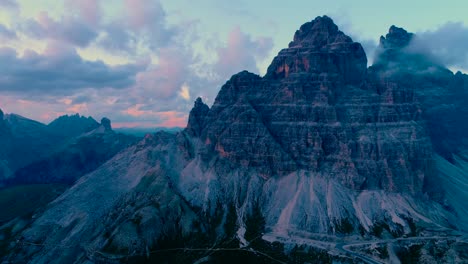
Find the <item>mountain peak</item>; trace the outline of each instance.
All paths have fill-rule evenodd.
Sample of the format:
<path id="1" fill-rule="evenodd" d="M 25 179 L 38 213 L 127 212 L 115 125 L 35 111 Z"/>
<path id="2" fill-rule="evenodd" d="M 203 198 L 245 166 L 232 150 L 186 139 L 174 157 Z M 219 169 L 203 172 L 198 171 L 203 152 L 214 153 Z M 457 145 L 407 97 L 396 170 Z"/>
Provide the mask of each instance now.
<path id="1" fill-rule="evenodd" d="M 294 39 L 289 45 L 289 47 L 303 46 L 306 47 L 315 47 L 319 48 L 323 46 L 335 43 L 342 42 L 352 42 L 352 39 L 339 30 L 338 27 L 330 17 L 326 16 L 319 16 L 313 20 L 302 25 L 299 30 L 295 31 Z"/>
<path id="2" fill-rule="evenodd" d="M 433 57 L 431 53 L 427 48 L 424 43 L 417 39 L 416 35 L 402 28 L 392 25 L 385 37 L 383 36 L 380 37 L 380 43 L 375 57 L 373 66 L 380 67 L 384 67 L 392 70 L 385 73 L 397 74 L 417 71 L 423 73 L 434 72 L 436 69 L 440 74 L 447 75 L 451 75 L 450 71 L 437 59 Z"/>
<path id="3" fill-rule="evenodd" d="M 96 120 L 91 117 L 82 116 L 78 114 L 72 115 L 63 115 L 52 121 L 48 126 L 49 128 L 58 133 L 69 136 L 76 136 L 93 130 L 99 126 Z"/>
<path id="4" fill-rule="evenodd" d="M 111 124 L 111 120 L 105 117 L 104 116 L 101 120 L 101 124 L 104 128 L 107 131 L 111 131 L 112 129 Z"/>
<path id="5" fill-rule="evenodd" d="M 388 33 L 385 37 L 381 35 L 380 42 L 380 46 L 385 49 L 401 49 L 407 47 L 411 41 L 414 35 L 413 33 L 408 33 L 405 29 L 392 25 L 389 29 Z"/>
<path id="6" fill-rule="evenodd" d="M 0 108 L 0 121 L 2 121 L 4 117 L 4 113 Z"/>
<path id="7" fill-rule="evenodd" d="M 304 24 L 295 32 L 294 39 L 290 44 L 288 48 L 281 50 L 267 70 L 266 77 L 276 79 L 287 78 L 293 75 L 305 73 L 314 75 L 324 73 L 338 74 L 343 77 L 345 83 L 356 84 L 361 83 L 367 70 L 367 58 L 361 44 L 355 42 L 348 36 L 341 31 L 331 18 L 326 16 L 322 16 Z"/>
<path id="8" fill-rule="evenodd" d="M 205 122 L 205 118 L 209 111 L 209 107 L 204 103 L 200 97 L 198 97 L 195 102 L 193 108 L 190 112 L 189 117 L 187 128 L 187 130 L 191 135 L 195 136 L 199 136 L 203 127 Z"/>

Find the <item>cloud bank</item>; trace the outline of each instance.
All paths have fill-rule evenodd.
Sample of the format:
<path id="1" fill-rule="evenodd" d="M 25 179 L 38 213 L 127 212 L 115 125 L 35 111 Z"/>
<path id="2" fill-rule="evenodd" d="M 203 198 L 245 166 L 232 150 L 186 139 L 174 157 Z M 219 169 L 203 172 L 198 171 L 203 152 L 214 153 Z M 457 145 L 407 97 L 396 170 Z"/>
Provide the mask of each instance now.
<path id="1" fill-rule="evenodd" d="M 433 58 L 438 62 L 448 67 L 460 68 L 468 71 L 468 28 L 463 23 L 457 22 L 448 22 L 433 30 L 418 32 L 416 34 L 410 45 L 410 49 L 415 52 L 422 52 L 427 54 Z"/>
<path id="2" fill-rule="evenodd" d="M 197 21 L 183 20 L 169 23 L 167 14 L 160 1 L 122 0 L 122 13 L 108 17 L 102 2 L 98 0 L 65 0 L 65 8 L 60 16 L 44 11 L 39 12 L 33 17 L 11 16 L 10 28 L 0 24 L 0 39 L 23 45 L 31 41 L 46 43 L 44 50 L 15 50 L 14 45 L 6 46 L 0 45 L 0 94 L 2 98 L 0 106 L 9 112 L 14 112 L 46 122 L 62 114 L 71 114 L 77 112 L 97 118 L 104 116 L 110 117 L 114 124 L 153 126 L 159 125 L 172 126 L 185 126 L 187 115 L 196 97 L 201 96 L 212 101 L 219 88 L 232 74 L 245 69 L 258 73 L 257 63 L 268 56 L 273 46 L 271 38 L 253 37 L 238 27 L 232 29 L 225 41 L 212 41 L 216 36 L 207 35 L 198 25 Z M 83 53 L 95 52 L 120 58 L 125 62 L 118 64 L 110 63 L 105 60 L 84 58 Z M 13 0 L 0 0 L 0 6 L 16 12 L 22 8 Z M 206 60 L 206 55 L 215 57 Z"/>

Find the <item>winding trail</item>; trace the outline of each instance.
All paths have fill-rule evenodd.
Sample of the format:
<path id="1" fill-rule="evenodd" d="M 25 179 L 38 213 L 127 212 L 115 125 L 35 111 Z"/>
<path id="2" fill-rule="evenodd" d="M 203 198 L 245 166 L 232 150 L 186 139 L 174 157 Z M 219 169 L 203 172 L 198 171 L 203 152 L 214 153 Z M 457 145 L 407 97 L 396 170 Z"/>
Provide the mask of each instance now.
<path id="1" fill-rule="evenodd" d="M 304 244 L 316 248 L 329 251 L 336 250 L 346 255 L 350 255 L 366 263 L 373 264 L 379 264 L 386 263 L 379 260 L 377 260 L 367 255 L 349 249 L 354 246 L 370 246 L 374 244 L 385 244 L 404 241 L 410 241 L 414 242 L 428 240 L 438 240 L 453 239 L 465 241 L 465 237 L 458 235 L 439 236 L 421 237 L 398 238 L 390 239 L 386 239 L 363 241 L 333 242 L 317 240 L 301 236 L 288 235 L 275 233 L 269 233 L 263 236 L 263 239 L 270 242 L 277 241 L 283 243 Z"/>

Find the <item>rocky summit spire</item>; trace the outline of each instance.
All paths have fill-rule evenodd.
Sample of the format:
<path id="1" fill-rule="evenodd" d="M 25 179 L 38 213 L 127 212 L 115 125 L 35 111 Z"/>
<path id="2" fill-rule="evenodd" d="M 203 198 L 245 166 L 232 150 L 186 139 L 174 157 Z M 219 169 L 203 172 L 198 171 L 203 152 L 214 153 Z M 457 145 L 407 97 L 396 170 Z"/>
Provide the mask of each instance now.
<path id="1" fill-rule="evenodd" d="M 195 102 L 193 108 L 190 113 L 187 128 L 188 133 L 189 133 L 193 136 L 199 136 L 204 125 L 206 116 L 209 111 L 209 107 L 204 103 L 200 97 L 198 97 Z"/>
<path id="2" fill-rule="evenodd" d="M 341 75 L 345 83 L 357 84 L 363 81 L 367 68 L 367 58 L 361 44 L 354 42 L 351 38 L 340 31 L 331 18 L 325 16 L 318 17 L 312 21 L 304 24 L 296 32 L 292 41 L 287 49 L 283 49 L 275 58 L 269 67 L 266 76 L 268 78 L 287 78 L 295 74 L 299 74 L 306 73 L 310 74 L 333 73 Z"/>
<path id="3" fill-rule="evenodd" d="M 401 49 L 407 47 L 413 38 L 414 34 L 412 33 L 408 33 L 405 29 L 392 25 L 389 30 L 389 32 L 385 37 L 383 36 L 380 37 L 380 46 L 385 49 Z"/>
<path id="4" fill-rule="evenodd" d="M 375 67 L 379 69 L 386 69 L 385 73 L 397 74 L 416 71 L 423 73 L 428 70 L 431 72 L 435 70 L 447 75 L 447 71 L 438 59 L 434 58 L 423 42 L 419 41 L 418 40 L 416 35 L 405 30 L 405 29 L 392 25 L 386 35 L 380 37 L 380 43 L 375 55 L 374 60 L 373 67 L 371 67 L 371 71 L 375 70 Z"/>
<path id="5" fill-rule="evenodd" d="M 4 118 L 4 114 L 2 110 L 0 108 L 0 133 L 2 132 L 4 127 L 6 126 L 5 123 Z"/>
<path id="6" fill-rule="evenodd" d="M 369 80 L 367 73 L 367 60 L 362 46 L 340 31 L 329 17 L 324 16 L 307 23 L 300 27 L 289 47 L 278 53 L 264 78 L 244 71 L 232 76 L 221 89 L 211 109 L 202 105 L 201 101 L 197 101 L 190 115 L 188 128 L 204 142 L 206 153 L 216 153 L 235 164 L 253 169 L 265 178 L 288 175 L 297 170 L 311 171 L 334 178 L 351 189 L 377 189 L 416 192 L 420 190 L 425 173 L 429 142 L 418 121 L 418 108 L 411 91 L 388 88 L 384 94 L 379 94 L 379 87 Z M 399 135 L 391 138 L 380 138 L 381 133 Z M 387 164 L 387 159 L 405 161 Z M 407 170 L 406 165 L 412 170 L 403 176 L 401 172 Z M 420 151 L 411 151 L 416 143 Z M 378 127 L 379 131 L 369 130 L 373 126 Z M 407 137 L 405 133 L 411 133 L 415 137 Z M 208 158 L 213 155 L 203 155 Z"/>
<path id="7" fill-rule="evenodd" d="M 110 131 L 112 130 L 111 123 L 110 119 L 109 119 L 105 117 L 101 119 L 101 125 L 104 127 L 106 131 Z"/>
<path id="8" fill-rule="evenodd" d="M 326 16 L 318 17 L 314 20 L 306 23 L 301 26 L 300 29 L 295 32 L 294 39 L 289 45 L 289 47 L 296 47 L 300 46 L 305 47 L 317 48 L 319 49 L 327 45 L 335 43 L 345 42 L 352 43 L 352 39 L 339 30 L 337 25 L 335 25 L 332 19 Z"/>

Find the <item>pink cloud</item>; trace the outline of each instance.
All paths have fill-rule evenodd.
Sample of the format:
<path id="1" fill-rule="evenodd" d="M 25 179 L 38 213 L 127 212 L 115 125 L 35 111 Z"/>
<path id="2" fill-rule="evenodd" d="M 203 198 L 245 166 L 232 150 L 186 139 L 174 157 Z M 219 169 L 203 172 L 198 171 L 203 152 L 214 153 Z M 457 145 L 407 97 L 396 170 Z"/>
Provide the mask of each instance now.
<path id="1" fill-rule="evenodd" d="M 257 64 L 257 60 L 261 60 L 265 58 L 273 47 L 273 43 L 271 38 L 258 38 L 254 39 L 249 35 L 241 31 L 239 27 L 236 27 L 229 33 L 227 42 L 225 47 L 218 48 L 217 53 L 218 56 L 217 67 L 220 72 L 228 76 L 242 70 L 247 70 L 255 72 L 258 72 Z"/>
<path id="2" fill-rule="evenodd" d="M 155 22 L 159 21 L 163 21 L 165 18 L 165 13 L 162 7 L 160 2 L 156 0 L 157 1 L 135 0 L 125 0 L 124 2 L 125 8 L 128 13 L 129 23 L 134 29 L 141 29 L 149 26 Z"/>
<path id="3" fill-rule="evenodd" d="M 128 108 L 128 109 L 122 111 L 122 113 L 133 117 L 138 117 L 148 115 L 152 115 L 152 113 L 151 111 L 147 111 L 141 110 L 139 109 L 144 105 L 140 104 L 137 104 L 133 106 Z"/>
<path id="4" fill-rule="evenodd" d="M 95 25 L 99 24 L 101 17 L 102 9 L 101 11 L 100 1 L 98 0 L 67 0 L 66 3 L 73 11 L 77 10 L 79 14 L 84 20 L 86 22 L 89 24 Z"/>
<path id="5" fill-rule="evenodd" d="M 161 126 L 166 127 L 185 127 L 187 120 L 187 114 L 183 112 L 173 111 L 161 111 L 141 110 L 142 104 L 137 104 L 127 109 L 122 111 L 122 113 L 136 118 L 143 118 L 154 119 L 154 121 L 149 122 L 153 125 Z M 131 125 L 132 123 L 137 124 L 141 124 L 141 121 L 137 121 L 133 122 L 122 122 L 118 123 L 118 126 L 127 127 Z"/>
<path id="6" fill-rule="evenodd" d="M 66 111 L 73 113 L 77 113 L 84 114 L 89 112 L 88 107 L 86 103 L 82 103 L 80 104 L 75 104 L 67 108 L 66 107 Z"/>
<path id="7" fill-rule="evenodd" d="M 174 111 L 170 111 L 166 112 L 160 112 L 160 116 L 163 120 L 163 122 L 159 124 L 160 126 L 165 127 L 185 127 L 187 123 L 187 115 L 184 113 L 182 113 Z"/>
<path id="8" fill-rule="evenodd" d="M 144 92 L 146 96 L 154 97 L 158 99 L 165 99 L 175 97 L 180 90 L 186 80 L 185 79 L 188 74 L 187 64 L 185 60 L 178 51 L 170 48 L 166 49 L 161 49 L 160 54 L 158 58 L 159 60 L 157 65 L 154 65 L 143 72 L 138 73 L 136 79 L 136 87 L 140 92 Z"/>
<path id="9" fill-rule="evenodd" d="M 45 123 L 47 123 L 56 118 L 66 113 L 58 110 L 55 105 L 49 104 L 42 102 L 34 101 L 30 100 L 20 99 L 13 97 L 0 95 L 1 109 L 6 113 L 13 113 L 21 115 L 25 117 Z"/>

